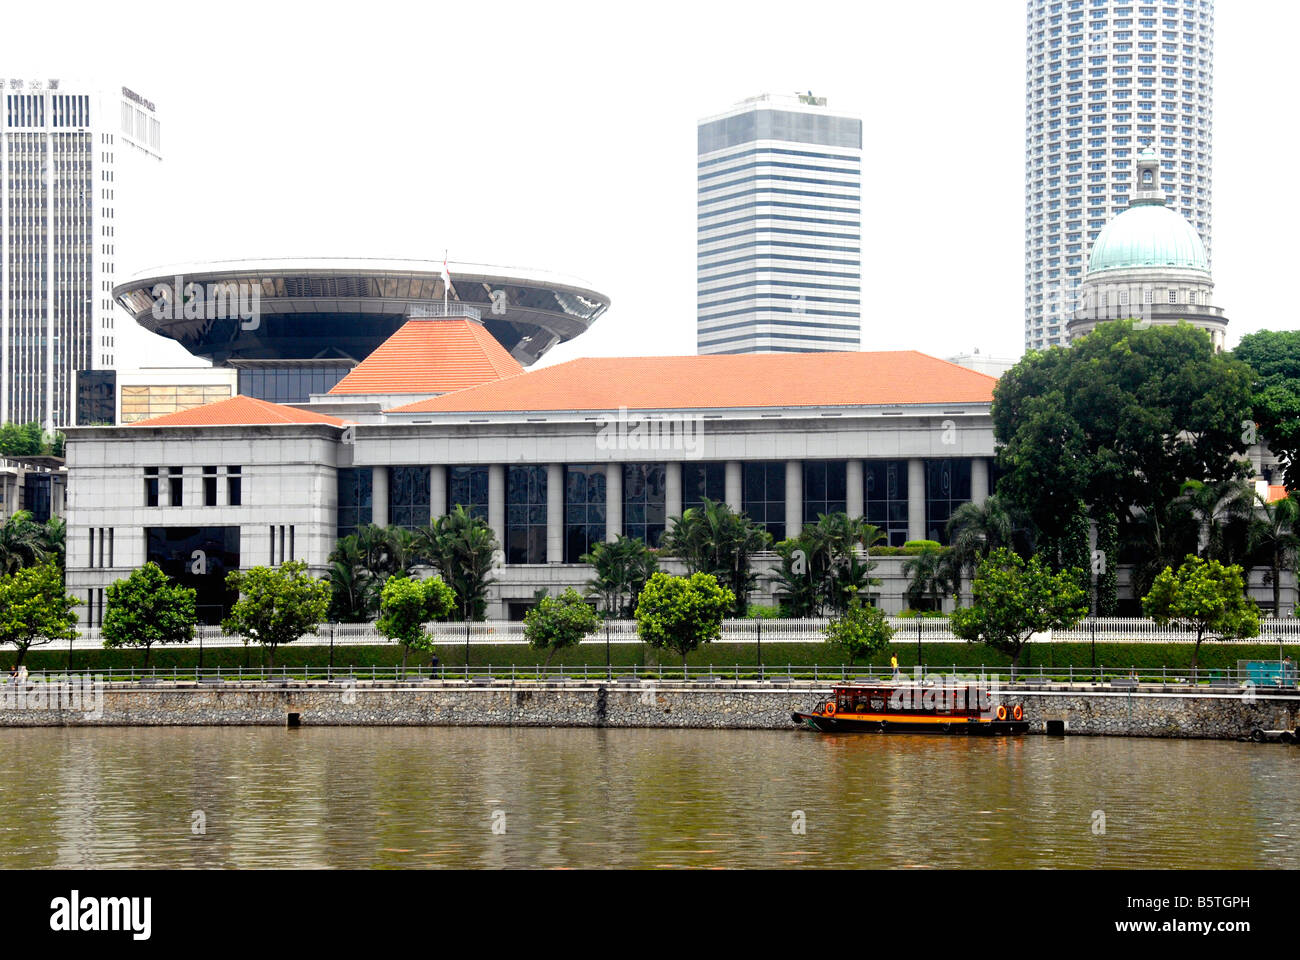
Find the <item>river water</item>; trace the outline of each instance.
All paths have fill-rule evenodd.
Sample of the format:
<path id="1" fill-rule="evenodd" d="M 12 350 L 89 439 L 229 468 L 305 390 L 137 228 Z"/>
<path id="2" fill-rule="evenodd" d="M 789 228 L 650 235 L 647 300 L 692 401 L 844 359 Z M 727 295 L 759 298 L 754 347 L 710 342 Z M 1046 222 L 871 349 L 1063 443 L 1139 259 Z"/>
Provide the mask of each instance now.
<path id="1" fill-rule="evenodd" d="M 6 772 L 0 779 L 0 867 L 544 867 L 752 867 L 949 868 L 1300 867 L 1300 747 L 1178 740 L 1026 737 L 1002 739 L 818 734 L 805 731 L 740 731 L 456 728 L 67 728 L 3 730 Z"/>

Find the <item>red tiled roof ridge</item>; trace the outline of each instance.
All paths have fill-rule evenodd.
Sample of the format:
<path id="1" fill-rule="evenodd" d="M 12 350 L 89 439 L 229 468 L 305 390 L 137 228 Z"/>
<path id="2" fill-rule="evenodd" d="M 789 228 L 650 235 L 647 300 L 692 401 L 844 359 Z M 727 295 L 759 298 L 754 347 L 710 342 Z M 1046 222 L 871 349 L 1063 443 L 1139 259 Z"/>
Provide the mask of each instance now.
<path id="1" fill-rule="evenodd" d="M 261 426 L 283 424 L 302 424 L 322 423 L 343 427 L 352 422 L 335 417 L 240 394 L 228 398 L 129 424 L 133 427 L 195 426 Z"/>
<path id="2" fill-rule="evenodd" d="M 390 412 L 498 412 L 556 410 L 668 409 L 845 406 L 882 406 L 937 403 L 990 403 L 997 378 L 914 350 L 890 351 L 690 355 L 634 357 L 585 357 L 392 408 Z"/>
<path id="3" fill-rule="evenodd" d="M 442 394 L 494 381 L 523 371 L 523 367 L 479 322 L 466 318 L 411 318 L 328 391 L 332 395 L 383 394 Z"/>

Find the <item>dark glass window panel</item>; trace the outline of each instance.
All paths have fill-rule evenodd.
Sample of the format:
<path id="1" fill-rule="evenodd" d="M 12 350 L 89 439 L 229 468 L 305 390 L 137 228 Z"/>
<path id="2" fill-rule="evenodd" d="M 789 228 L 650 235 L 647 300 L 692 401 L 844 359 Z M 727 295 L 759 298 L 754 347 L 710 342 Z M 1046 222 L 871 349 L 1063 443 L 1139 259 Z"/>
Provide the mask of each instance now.
<path id="1" fill-rule="evenodd" d="M 744 488 L 743 509 L 754 522 L 763 527 L 776 541 L 785 538 L 785 462 L 748 462 L 744 464 Z"/>
<path id="2" fill-rule="evenodd" d="M 959 459 L 927 460 L 925 464 L 926 470 L 926 522 L 927 538 L 946 544 L 948 539 L 945 527 L 953 512 L 962 504 L 971 500 L 971 460 Z"/>
<path id="3" fill-rule="evenodd" d="M 390 524 L 412 530 L 427 525 L 430 521 L 430 467 L 398 466 L 390 468 L 389 507 Z"/>
<path id="4" fill-rule="evenodd" d="M 907 478 L 907 461 L 895 460 L 867 460 L 864 464 L 864 509 L 867 520 L 884 530 L 888 545 L 898 546 L 906 542 L 908 525 Z"/>
<path id="5" fill-rule="evenodd" d="M 457 466 L 449 470 L 449 509 L 453 510 L 458 506 L 463 506 L 473 516 L 486 521 L 488 517 L 488 466 Z"/>
<path id="6" fill-rule="evenodd" d="M 158 564 L 169 577 L 196 591 L 196 612 L 201 623 L 210 624 L 218 623 L 227 614 L 237 595 L 226 586 L 225 579 L 228 571 L 240 569 L 239 526 L 197 528 L 159 527 L 146 528 L 146 559 Z M 195 573 L 194 551 L 202 551 L 204 573 Z"/>
<path id="7" fill-rule="evenodd" d="M 583 554 L 590 552 L 591 547 L 605 539 L 606 500 L 605 465 L 571 465 L 566 467 L 565 482 L 565 563 L 578 563 Z M 612 469 L 618 469 L 617 465 L 612 465 Z"/>
<path id="8" fill-rule="evenodd" d="M 340 468 L 338 472 L 338 536 L 341 538 L 355 533 L 358 528 L 370 524 L 373 516 L 373 468 Z"/>
<path id="9" fill-rule="evenodd" d="M 547 480 L 545 466 L 510 467 L 507 472 L 507 491 L 508 509 L 506 539 L 507 564 L 538 564 L 547 562 L 546 549 Z"/>
<path id="10" fill-rule="evenodd" d="M 701 506 L 705 498 L 718 502 L 725 500 L 725 463 L 712 462 L 710 463 L 692 463 L 683 465 L 683 510 Z"/>

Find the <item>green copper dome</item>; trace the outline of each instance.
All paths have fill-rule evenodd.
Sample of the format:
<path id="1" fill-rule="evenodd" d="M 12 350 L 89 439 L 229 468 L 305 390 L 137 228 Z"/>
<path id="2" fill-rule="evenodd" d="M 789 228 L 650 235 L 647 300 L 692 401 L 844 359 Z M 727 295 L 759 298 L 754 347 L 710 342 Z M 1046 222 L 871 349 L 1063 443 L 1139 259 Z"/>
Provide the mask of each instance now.
<path id="1" fill-rule="evenodd" d="M 1186 219 L 1160 202 L 1139 202 L 1120 214 L 1104 227 L 1093 246 L 1089 260 L 1088 275 L 1119 269 L 1166 268 L 1193 270 L 1209 274 L 1208 260 L 1204 245 L 1195 229 Z"/>

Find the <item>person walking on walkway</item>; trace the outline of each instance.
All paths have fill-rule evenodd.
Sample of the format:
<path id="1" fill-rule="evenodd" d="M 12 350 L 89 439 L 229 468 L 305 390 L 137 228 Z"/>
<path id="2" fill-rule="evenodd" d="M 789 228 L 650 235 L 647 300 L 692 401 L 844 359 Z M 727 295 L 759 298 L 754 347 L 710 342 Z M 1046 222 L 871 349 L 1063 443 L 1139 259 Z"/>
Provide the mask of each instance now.
<path id="1" fill-rule="evenodd" d="M 896 680 L 900 679 L 900 673 L 898 659 L 896 653 L 892 653 L 891 656 L 890 664 L 892 671 L 892 679 Z"/>

